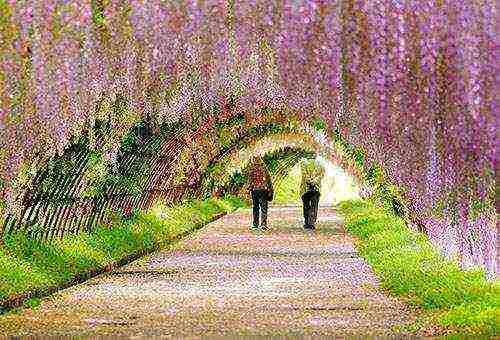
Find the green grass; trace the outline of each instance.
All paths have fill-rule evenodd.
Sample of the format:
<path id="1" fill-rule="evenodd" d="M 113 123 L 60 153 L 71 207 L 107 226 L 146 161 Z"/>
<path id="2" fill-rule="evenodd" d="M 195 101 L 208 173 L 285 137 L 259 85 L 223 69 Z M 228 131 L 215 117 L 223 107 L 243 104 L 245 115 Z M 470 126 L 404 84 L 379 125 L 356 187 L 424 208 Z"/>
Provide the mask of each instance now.
<path id="1" fill-rule="evenodd" d="M 49 290 L 69 283 L 76 278 L 93 270 L 99 270 L 139 252 L 155 249 L 166 245 L 183 235 L 192 231 L 205 224 L 218 214 L 232 211 L 243 206 L 242 202 L 236 198 L 227 198 L 223 199 L 210 199 L 203 201 L 191 201 L 172 208 L 159 205 L 149 211 L 138 213 L 134 218 L 127 220 L 116 219 L 110 226 L 101 226 L 88 233 L 81 233 L 74 235 L 68 235 L 57 241 L 46 243 L 30 239 L 25 234 L 17 233 L 6 236 L 0 250 L 0 307 L 13 298 L 22 297 L 34 292 L 38 295 L 42 295 Z"/>
<path id="2" fill-rule="evenodd" d="M 490 282 L 486 280 L 484 271 L 477 269 L 465 271 L 461 270 L 458 264 L 442 257 L 430 243 L 424 235 L 409 229 L 401 219 L 393 215 L 387 210 L 377 207 L 371 203 L 357 200 L 341 202 L 339 210 L 344 217 L 347 231 L 359 238 L 358 249 L 361 255 L 367 260 L 381 280 L 381 285 L 396 295 L 407 297 L 410 302 L 436 314 L 435 322 L 459 334 L 495 335 L 499 334 L 500 316 L 500 286 L 499 281 Z"/>

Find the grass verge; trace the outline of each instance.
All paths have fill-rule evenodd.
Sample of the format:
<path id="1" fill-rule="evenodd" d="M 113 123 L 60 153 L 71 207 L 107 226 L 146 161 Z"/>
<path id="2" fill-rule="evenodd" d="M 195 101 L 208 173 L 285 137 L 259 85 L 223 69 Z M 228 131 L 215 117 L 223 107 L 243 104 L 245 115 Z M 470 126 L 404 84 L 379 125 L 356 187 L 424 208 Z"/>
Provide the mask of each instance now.
<path id="1" fill-rule="evenodd" d="M 190 201 L 172 208 L 159 205 L 146 212 L 141 212 L 129 220 L 117 219 L 109 226 L 101 226 L 88 233 L 69 235 L 50 243 L 46 243 L 30 239 L 22 233 L 17 233 L 6 236 L 0 248 L 0 314 L 8 310 L 34 298 L 47 295 L 57 290 L 127 262 L 142 255 L 162 247 L 203 226 L 217 217 L 243 206 L 242 202 L 235 198 L 226 198 L 222 199 L 210 199 L 203 201 Z"/>
<path id="2" fill-rule="evenodd" d="M 348 232 L 358 237 L 357 247 L 359 252 L 367 261 L 381 280 L 381 286 L 398 296 L 404 296 L 412 304 L 422 307 L 432 315 L 432 321 L 455 334 L 495 336 L 499 334 L 500 316 L 500 284 L 498 280 L 492 282 L 487 281 L 483 270 L 477 269 L 464 271 L 460 269 L 459 265 L 442 257 L 423 234 L 413 231 L 406 226 L 403 220 L 380 208 L 371 203 L 359 200 L 343 201 L 339 206 L 339 212 L 345 219 L 345 227 Z"/>

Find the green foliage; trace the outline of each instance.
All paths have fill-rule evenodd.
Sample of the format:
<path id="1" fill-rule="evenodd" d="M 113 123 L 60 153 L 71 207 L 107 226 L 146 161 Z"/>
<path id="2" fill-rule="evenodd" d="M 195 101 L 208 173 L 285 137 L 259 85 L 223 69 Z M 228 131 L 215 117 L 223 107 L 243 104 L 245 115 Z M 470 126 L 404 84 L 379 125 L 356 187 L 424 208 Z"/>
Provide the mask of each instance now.
<path id="1" fill-rule="evenodd" d="M 475 334 L 481 334 L 498 335 L 500 332 L 500 315 L 498 307 L 492 307 L 487 305 L 475 303 L 471 303 L 467 304 L 464 304 L 450 310 L 441 315 L 440 319 L 440 323 L 444 326 L 454 327 L 458 328 L 458 333 L 462 335 Z"/>
<path id="2" fill-rule="evenodd" d="M 92 0 L 91 4 L 92 12 L 92 18 L 93 22 L 97 27 L 101 27 L 105 25 L 105 22 L 104 9 L 102 6 L 102 1 L 96 0 Z"/>
<path id="3" fill-rule="evenodd" d="M 358 167 L 362 167 L 364 164 L 365 157 L 365 153 L 362 149 L 358 148 L 357 148 L 352 151 L 352 157 L 354 161 L 358 166 Z"/>
<path id="4" fill-rule="evenodd" d="M 206 173 L 209 175 L 214 176 L 218 176 L 220 173 L 225 171 L 225 168 L 223 164 L 214 162 L 215 163 L 210 164 L 206 169 Z"/>
<path id="5" fill-rule="evenodd" d="M 12 10 L 7 1 L 8 0 L 0 0 L 0 27 L 6 25 L 12 14 Z"/>
<path id="6" fill-rule="evenodd" d="M 225 129 L 222 129 L 218 131 L 218 140 L 220 144 L 223 148 L 229 148 L 232 144 L 233 140 L 231 131 L 229 131 Z"/>
<path id="7" fill-rule="evenodd" d="M 41 299 L 39 298 L 32 298 L 28 300 L 24 303 L 25 308 L 26 307 L 29 308 L 34 309 L 38 308 L 41 304 Z"/>
<path id="8" fill-rule="evenodd" d="M 263 158 L 267 168 L 271 175 L 276 175 L 280 171 L 284 170 L 288 170 L 292 167 L 302 158 L 314 158 L 316 154 L 312 151 L 306 150 L 289 147 L 285 147 L 285 148 L 277 150 L 273 152 L 265 154 Z"/>
<path id="9" fill-rule="evenodd" d="M 121 95 L 117 95 L 115 100 L 112 104 L 112 108 L 114 116 L 119 120 L 127 117 L 129 113 L 129 102 L 127 98 L 125 96 Z"/>
<path id="10" fill-rule="evenodd" d="M 228 204 L 233 207 L 237 209 L 246 207 L 246 204 L 240 199 L 236 197 L 232 196 L 228 196 L 223 199 L 225 200 L 218 201 L 216 201 L 223 205 Z"/>
<path id="11" fill-rule="evenodd" d="M 245 175 L 240 172 L 242 171 L 237 171 L 231 174 L 229 183 L 230 187 L 234 188 L 238 188 L 244 185 L 244 183 L 248 180 L 248 176 Z"/>
<path id="12" fill-rule="evenodd" d="M 326 131 L 327 127 L 327 125 L 325 121 L 321 119 L 317 119 L 312 121 L 311 125 L 315 130 L 320 131 Z"/>
<path id="13" fill-rule="evenodd" d="M 219 131 L 223 130 L 229 127 L 241 126 L 244 124 L 245 120 L 245 116 L 243 114 L 239 114 L 237 115 L 233 115 L 229 117 L 225 120 L 223 121 L 219 121 L 214 124 L 215 130 Z"/>
<path id="14" fill-rule="evenodd" d="M 89 160 L 85 175 L 88 181 L 88 183 L 82 195 L 84 197 L 97 197 L 101 195 L 104 191 L 105 179 L 108 172 L 108 168 L 103 156 L 102 152 L 98 151 L 91 151 L 89 155 Z"/>
<path id="15" fill-rule="evenodd" d="M 282 125 L 274 123 L 268 123 L 268 124 L 256 126 L 251 127 L 249 130 L 250 135 L 254 136 L 265 135 L 276 134 L 285 132 L 289 132 L 291 130 L 289 127 Z"/>
<path id="16" fill-rule="evenodd" d="M 482 270 L 462 271 L 457 263 L 444 259 L 433 247 L 424 235 L 410 230 L 401 219 L 393 215 L 389 209 L 380 208 L 371 203 L 358 200 L 342 202 L 338 209 L 345 218 L 345 225 L 348 232 L 358 236 L 360 240 L 358 246 L 360 254 L 367 260 L 381 279 L 382 286 L 395 294 L 408 297 L 410 302 L 429 310 L 438 310 L 442 312 L 436 322 L 451 327 L 457 330 L 464 327 L 473 334 L 498 334 L 498 318 L 500 311 L 500 286 L 498 282 L 488 282 Z"/>
<path id="17" fill-rule="evenodd" d="M 185 121 L 181 120 L 173 122 L 167 122 L 163 123 L 160 127 L 160 131 L 161 135 L 166 136 L 171 135 L 176 132 L 184 130 L 186 128 L 187 124 Z"/>
<path id="18" fill-rule="evenodd" d="M 133 160 L 128 162 L 126 167 L 122 167 L 119 172 L 115 174 L 111 173 L 107 174 L 103 186 L 109 187 L 113 187 L 115 191 L 135 195 L 141 194 L 142 185 L 147 179 L 150 172 L 150 163 L 145 161 L 140 158 L 134 158 Z"/>
<path id="19" fill-rule="evenodd" d="M 8 297 L 13 297 L 24 292 L 28 292 L 38 287 L 48 283 L 50 284 L 50 277 L 45 273 L 40 271 L 35 268 L 27 261 L 17 256 L 8 254 L 5 249 L 1 248 L 0 251 L 0 271 L 3 275 L 0 275 L 0 302 Z"/>
<path id="20" fill-rule="evenodd" d="M 205 224 L 217 214 L 231 211 L 244 205 L 240 199 L 229 197 L 219 200 L 211 199 L 204 201 L 196 201 L 186 202 L 176 207 L 168 208 L 161 205 L 147 212 L 140 212 L 128 220 L 118 219 L 110 226 L 101 226 L 88 233 L 82 233 L 74 235 L 68 235 L 61 239 L 50 243 L 44 243 L 40 241 L 31 239 L 26 234 L 16 233 L 6 236 L 0 251 L 0 305 L 8 299 L 24 295 L 30 292 L 34 292 L 38 295 L 43 295 L 49 288 L 63 285 L 92 270 L 101 269 L 110 264 L 115 263 L 131 255 L 147 250 L 151 250 L 169 243 L 173 240 Z"/>
<path id="21" fill-rule="evenodd" d="M 285 176 L 275 187 L 275 196 L 273 202 L 278 204 L 297 203 L 300 199 L 300 180 L 301 182 L 300 171 L 298 174 L 294 173 L 290 173 Z"/>
<path id="22" fill-rule="evenodd" d="M 132 150 L 136 145 L 137 143 L 137 135 L 135 129 L 132 129 L 126 134 L 122 141 L 121 148 L 122 151 L 125 152 Z"/>

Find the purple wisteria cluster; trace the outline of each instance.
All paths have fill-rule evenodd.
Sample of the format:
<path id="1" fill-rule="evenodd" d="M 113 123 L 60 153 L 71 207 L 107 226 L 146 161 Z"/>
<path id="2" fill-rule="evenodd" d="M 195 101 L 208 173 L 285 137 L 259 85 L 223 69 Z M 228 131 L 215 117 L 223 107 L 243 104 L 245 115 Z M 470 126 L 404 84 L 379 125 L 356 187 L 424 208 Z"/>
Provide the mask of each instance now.
<path id="1" fill-rule="evenodd" d="M 494 18 L 498 15 L 493 1 L 418 0 L 352 0 L 334 1 L 316 0 L 236 1 L 86 0 L 76 1 L 46 0 L 42 1 L 9 0 L 0 2 L 0 177 L 3 183 L 2 196 L 9 206 L 15 206 L 33 173 L 51 157 L 63 151 L 73 139 L 86 133 L 96 119 L 109 120 L 115 132 L 104 150 L 112 157 L 126 132 L 146 115 L 158 123 L 195 119 L 200 109 L 206 110 L 231 98 L 237 98 L 233 114 L 259 115 L 259 109 L 284 110 L 305 119 L 322 117 L 331 129 L 338 129 L 346 141 L 366 151 L 366 164 L 380 164 L 393 184 L 401 188 L 411 212 L 444 240 L 442 244 L 455 245 L 460 255 L 472 247 L 472 257 L 494 271 L 495 265 L 496 215 L 494 206 L 496 129 L 495 118 L 496 75 Z M 116 98 L 126 98 L 127 110 L 118 113 L 109 108 Z M 201 123 L 214 124 L 213 119 Z"/>

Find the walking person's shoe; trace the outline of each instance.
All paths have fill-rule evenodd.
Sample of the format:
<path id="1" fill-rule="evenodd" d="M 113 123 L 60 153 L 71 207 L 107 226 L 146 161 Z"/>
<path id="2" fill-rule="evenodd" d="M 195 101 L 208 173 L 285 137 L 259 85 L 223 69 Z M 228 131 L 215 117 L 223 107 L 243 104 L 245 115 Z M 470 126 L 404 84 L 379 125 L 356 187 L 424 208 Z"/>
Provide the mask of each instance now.
<path id="1" fill-rule="evenodd" d="M 262 230 L 268 230 L 268 228 L 267 224 L 262 224 L 261 227 Z"/>
<path id="2" fill-rule="evenodd" d="M 251 230 L 256 230 L 260 227 L 257 225 L 253 225 L 253 223 L 250 227 Z"/>
<path id="3" fill-rule="evenodd" d="M 313 225 L 304 225 L 304 229 L 309 230 L 315 230 L 315 226 Z"/>

